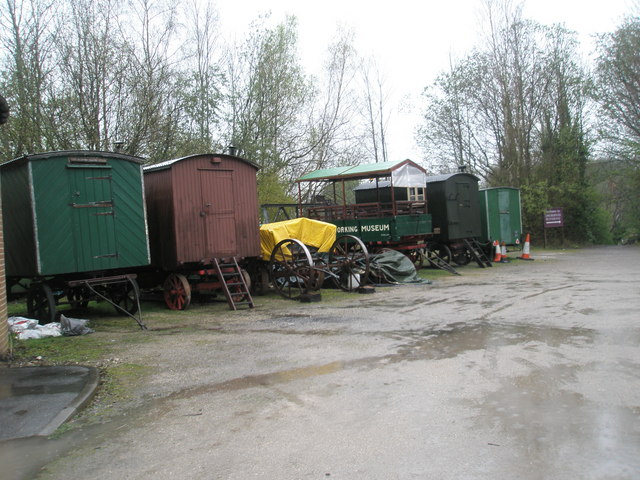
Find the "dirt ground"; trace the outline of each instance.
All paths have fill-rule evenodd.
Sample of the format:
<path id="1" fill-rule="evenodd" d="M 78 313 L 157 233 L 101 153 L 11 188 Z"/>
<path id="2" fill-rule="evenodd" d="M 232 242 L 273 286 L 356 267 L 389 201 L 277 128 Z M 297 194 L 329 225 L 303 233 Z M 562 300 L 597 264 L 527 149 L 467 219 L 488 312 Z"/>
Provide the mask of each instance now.
<path id="1" fill-rule="evenodd" d="M 548 478 L 631 479 L 640 476 L 640 247 L 605 247 L 538 255 L 530 262 L 516 260 L 485 269 L 469 266 L 462 276 L 438 277 L 434 284 L 378 287 L 375 293 L 316 303 L 277 302 L 248 311 L 219 313 L 187 329 L 155 329 L 151 323 L 147 341 L 118 345 L 116 362 L 140 366 L 143 372 L 135 381 L 129 399 L 111 406 L 112 412 L 105 416 L 104 405 L 90 408 L 84 417 L 99 416 L 104 421 L 77 425 L 55 439 L 17 445 L 43 452 L 39 461 L 50 460 L 38 474 L 40 479 L 321 479 L 445 479 Z"/>

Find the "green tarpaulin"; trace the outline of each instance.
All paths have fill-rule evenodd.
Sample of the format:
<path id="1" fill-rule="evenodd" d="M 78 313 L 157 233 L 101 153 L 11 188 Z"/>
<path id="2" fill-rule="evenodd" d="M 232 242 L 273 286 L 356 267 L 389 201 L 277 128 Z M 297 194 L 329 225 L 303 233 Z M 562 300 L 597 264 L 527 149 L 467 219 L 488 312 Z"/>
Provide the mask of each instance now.
<path id="1" fill-rule="evenodd" d="M 406 284 L 427 284 L 431 283 L 430 281 L 419 277 L 412 261 L 405 255 L 395 250 L 388 250 L 371 256 L 370 261 L 371 280 L 381 283 Z"/>

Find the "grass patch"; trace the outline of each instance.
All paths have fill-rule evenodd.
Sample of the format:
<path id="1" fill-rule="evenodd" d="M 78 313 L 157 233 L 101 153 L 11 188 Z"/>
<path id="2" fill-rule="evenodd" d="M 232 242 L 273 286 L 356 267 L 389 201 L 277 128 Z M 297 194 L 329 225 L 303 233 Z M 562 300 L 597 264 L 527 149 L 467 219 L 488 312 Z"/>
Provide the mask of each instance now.
<path id="1" fill-rule="evenodd" d="M 97 400 L 103 405 L 111 405 L 128 400 L 132 397 L 132 393 L 136 385 L 153 372 L 154 368 L 152 367 L 128 363 L 121 363 L 103 370 L 101 377 L 100 388 Z"/>
<path id="2" fill-rule="evenodd" d="M 27 361 L 40 360 L 48 364 L 54 365 L 84 362 L 93 363 L 101 358 L 102 353 L 112 341 L 108 338 L 97 335 L 90 336 L 88 335 L 80 337 L 52 337 L 19 341 L 14 344 L 14 358 L 18 361 Z"/>

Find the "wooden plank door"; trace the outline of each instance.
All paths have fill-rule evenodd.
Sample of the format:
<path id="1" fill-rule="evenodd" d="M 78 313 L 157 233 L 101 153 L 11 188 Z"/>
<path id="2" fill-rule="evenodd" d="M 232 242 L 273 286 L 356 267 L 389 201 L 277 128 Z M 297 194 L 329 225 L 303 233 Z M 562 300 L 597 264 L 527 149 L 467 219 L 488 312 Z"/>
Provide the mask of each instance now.
<path id="1" fill-rule="evenodd" d="M 207 254 L 212 258 L 236 255 L 237 247 L 235 217 L 235 203 L 233 171 L 229 170 L 199 170 L 202 204 L 201 215 L 203 219 Z"/>
<path id="2" fill-rule="evenodd" d="M 118 267 L 118 254 L 115 221 L 115 207 L 113 202 L 111 170 L 107 167 L 103 168 L 92 167 L 88 168 L 74 167 L 68 169 L 70 177 L 71 199 L 69 205 L 72 210 L 73 238 L 77 268 L 78 272 L 94 271 Z"/>

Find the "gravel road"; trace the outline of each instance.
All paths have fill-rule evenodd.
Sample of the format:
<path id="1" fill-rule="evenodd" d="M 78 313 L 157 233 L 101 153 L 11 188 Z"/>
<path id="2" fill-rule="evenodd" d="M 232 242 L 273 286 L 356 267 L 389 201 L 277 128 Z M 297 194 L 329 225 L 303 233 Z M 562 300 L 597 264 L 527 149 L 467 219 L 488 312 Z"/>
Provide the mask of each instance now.
<path id="1" fill-rule="evenodd" d="M 378 287 L 372 295 L 355 295 L 341 302 L 291 303 L 278 312 L 263 308 L 213 318 L 206 328 L 184 332 L 149 331 L 154 340 L 123 350 L 121 361 L 153 367 L 154 373 L 136 387 L 138 403 L 108 424 L 69 433 L 83 443 L 45 467 L 38 478 L 47 479 L 351 479 L 631 479 L 640 477 L 640 247 L 603 247 L 541 255 L 532 254 L 534 262 L 516 261 L 486 269 L 467 267 L 463 276 L 441 278 L 430 285 Z"/>

